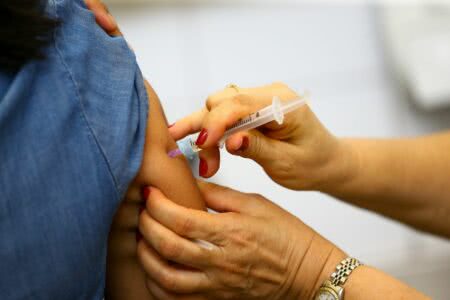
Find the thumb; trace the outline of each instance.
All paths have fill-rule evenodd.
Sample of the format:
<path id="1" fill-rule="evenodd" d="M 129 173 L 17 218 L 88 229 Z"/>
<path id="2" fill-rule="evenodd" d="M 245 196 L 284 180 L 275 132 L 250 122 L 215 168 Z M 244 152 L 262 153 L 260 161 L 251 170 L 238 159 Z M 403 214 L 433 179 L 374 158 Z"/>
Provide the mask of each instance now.
<path id="1" fill-rule="evenodd" d="M 231 212 L 248 214 L 253 215 L 252 211 L 255 209 L 254 204 L 252 204 L 249 196 L 248 195 L 232 189 L 215 184 L 206 182 L 201 180 L 197 180 L 197 184 L 206 203 L 207 207 L 221 213 Z"/>
<path id="2" fill-rule="evenodd" d="M 274 163 L 278 154 L 279 146 L 279 141 L 270 138 L 266 136 L 258 130 L 251 130 L 253 131 L 238 133 L 229 138 L 226 143 L 227 149 L 231 154 L 240 156 L 246 158 L 252 159 L 263 167 L 267 166 Z"/>

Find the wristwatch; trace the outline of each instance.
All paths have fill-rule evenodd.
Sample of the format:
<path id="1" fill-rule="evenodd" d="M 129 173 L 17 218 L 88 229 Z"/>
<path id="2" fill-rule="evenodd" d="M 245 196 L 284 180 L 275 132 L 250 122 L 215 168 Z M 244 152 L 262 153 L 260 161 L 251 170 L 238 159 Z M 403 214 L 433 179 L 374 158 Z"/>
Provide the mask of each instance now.
<path id="1" fill-rule="evenodd" d="M 344 288 L 343 286 L 353 270 L 362 265 L 362 263 L 356 259 L 349 257 L 340 262 L 341 263 L 337 265 L 336 270 L 330 277 L 330 278 L 323 283 L 317 293 L 314 299 L 317 300 L 340 300 L 344 299 Z"/>

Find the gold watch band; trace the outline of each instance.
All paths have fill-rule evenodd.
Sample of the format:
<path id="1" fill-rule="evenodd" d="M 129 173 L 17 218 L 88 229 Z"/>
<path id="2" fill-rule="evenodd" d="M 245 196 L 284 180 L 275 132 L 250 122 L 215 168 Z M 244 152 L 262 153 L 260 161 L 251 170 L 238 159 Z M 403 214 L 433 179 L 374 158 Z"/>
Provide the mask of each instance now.
<path id="1" fill-rule="evenodd" d="M 344 297 L 344 288 L 343 286 L 352 272 L 358 267 L 363 264 L 358 260 L 350 257 L 343 260 L 337 265 L 335 270 L 328 280 L 325 281 L 321 286 L 314 299 L 319 300 L 331 300 L 329 299 L 338 300 L 342 300 Z"/>
<path id="2" fill-rule="evenodd" d="M 362 265 L 363 265 L 360 261 L 354 258 L 349 257 L 339 262 L 341 263 L 336 266 L 336 271 L 331 275 L 330 280 L 333 285 L 339 286 L 343 286 L 353 270 Z"/>

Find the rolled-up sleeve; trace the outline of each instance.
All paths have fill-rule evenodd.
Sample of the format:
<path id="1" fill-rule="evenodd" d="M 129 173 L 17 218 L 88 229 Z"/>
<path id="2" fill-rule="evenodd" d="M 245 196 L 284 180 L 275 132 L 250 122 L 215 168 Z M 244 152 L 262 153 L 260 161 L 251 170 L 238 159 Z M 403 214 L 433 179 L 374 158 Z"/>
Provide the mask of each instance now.
<path id="1" fill-rule="evenodd" d="M 69 73 L 82 109 L 82 117 L 85 118 L 89 133 L 93 135 L 96 142 L 108 165 L 120 196 L 124 194 L 130 182 L 135 176 L 141 165 L 144 145 L 148 112 L 148 99 L 142 75 L 133 52 L 123 37 L 110 37 L 96 24 L 94 16 L 85 6 L 84 2 L 80 0 L 55 1 L 55 15 L 65 23 L 56 33 L 58 36 L 56 46 L 59 54 Z"/>

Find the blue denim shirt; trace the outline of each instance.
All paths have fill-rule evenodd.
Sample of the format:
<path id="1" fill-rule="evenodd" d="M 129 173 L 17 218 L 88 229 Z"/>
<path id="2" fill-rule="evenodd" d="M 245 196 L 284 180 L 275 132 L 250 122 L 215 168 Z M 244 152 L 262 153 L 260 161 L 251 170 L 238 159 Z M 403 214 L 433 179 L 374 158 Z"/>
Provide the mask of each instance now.
<path id="1" fill-rule="evenodd" d="M 46 50 L 46 60 L 30 62 L 15 74 L 0 73 L 0 299 L 103 299 L 104 291 L 107 239 L 113 216 L 130 182 L 136 174 L 141 164 L 147 119 L 148 103 L 143 80 L 134 55 L 122 38 L 111 38 L 96 24 L 92 13 L 87 10 L 82 0 L 50 0 L 47 7 L 49 14 L 60 19 L 63 23 L 54 33 L 54 41 Z"/>

